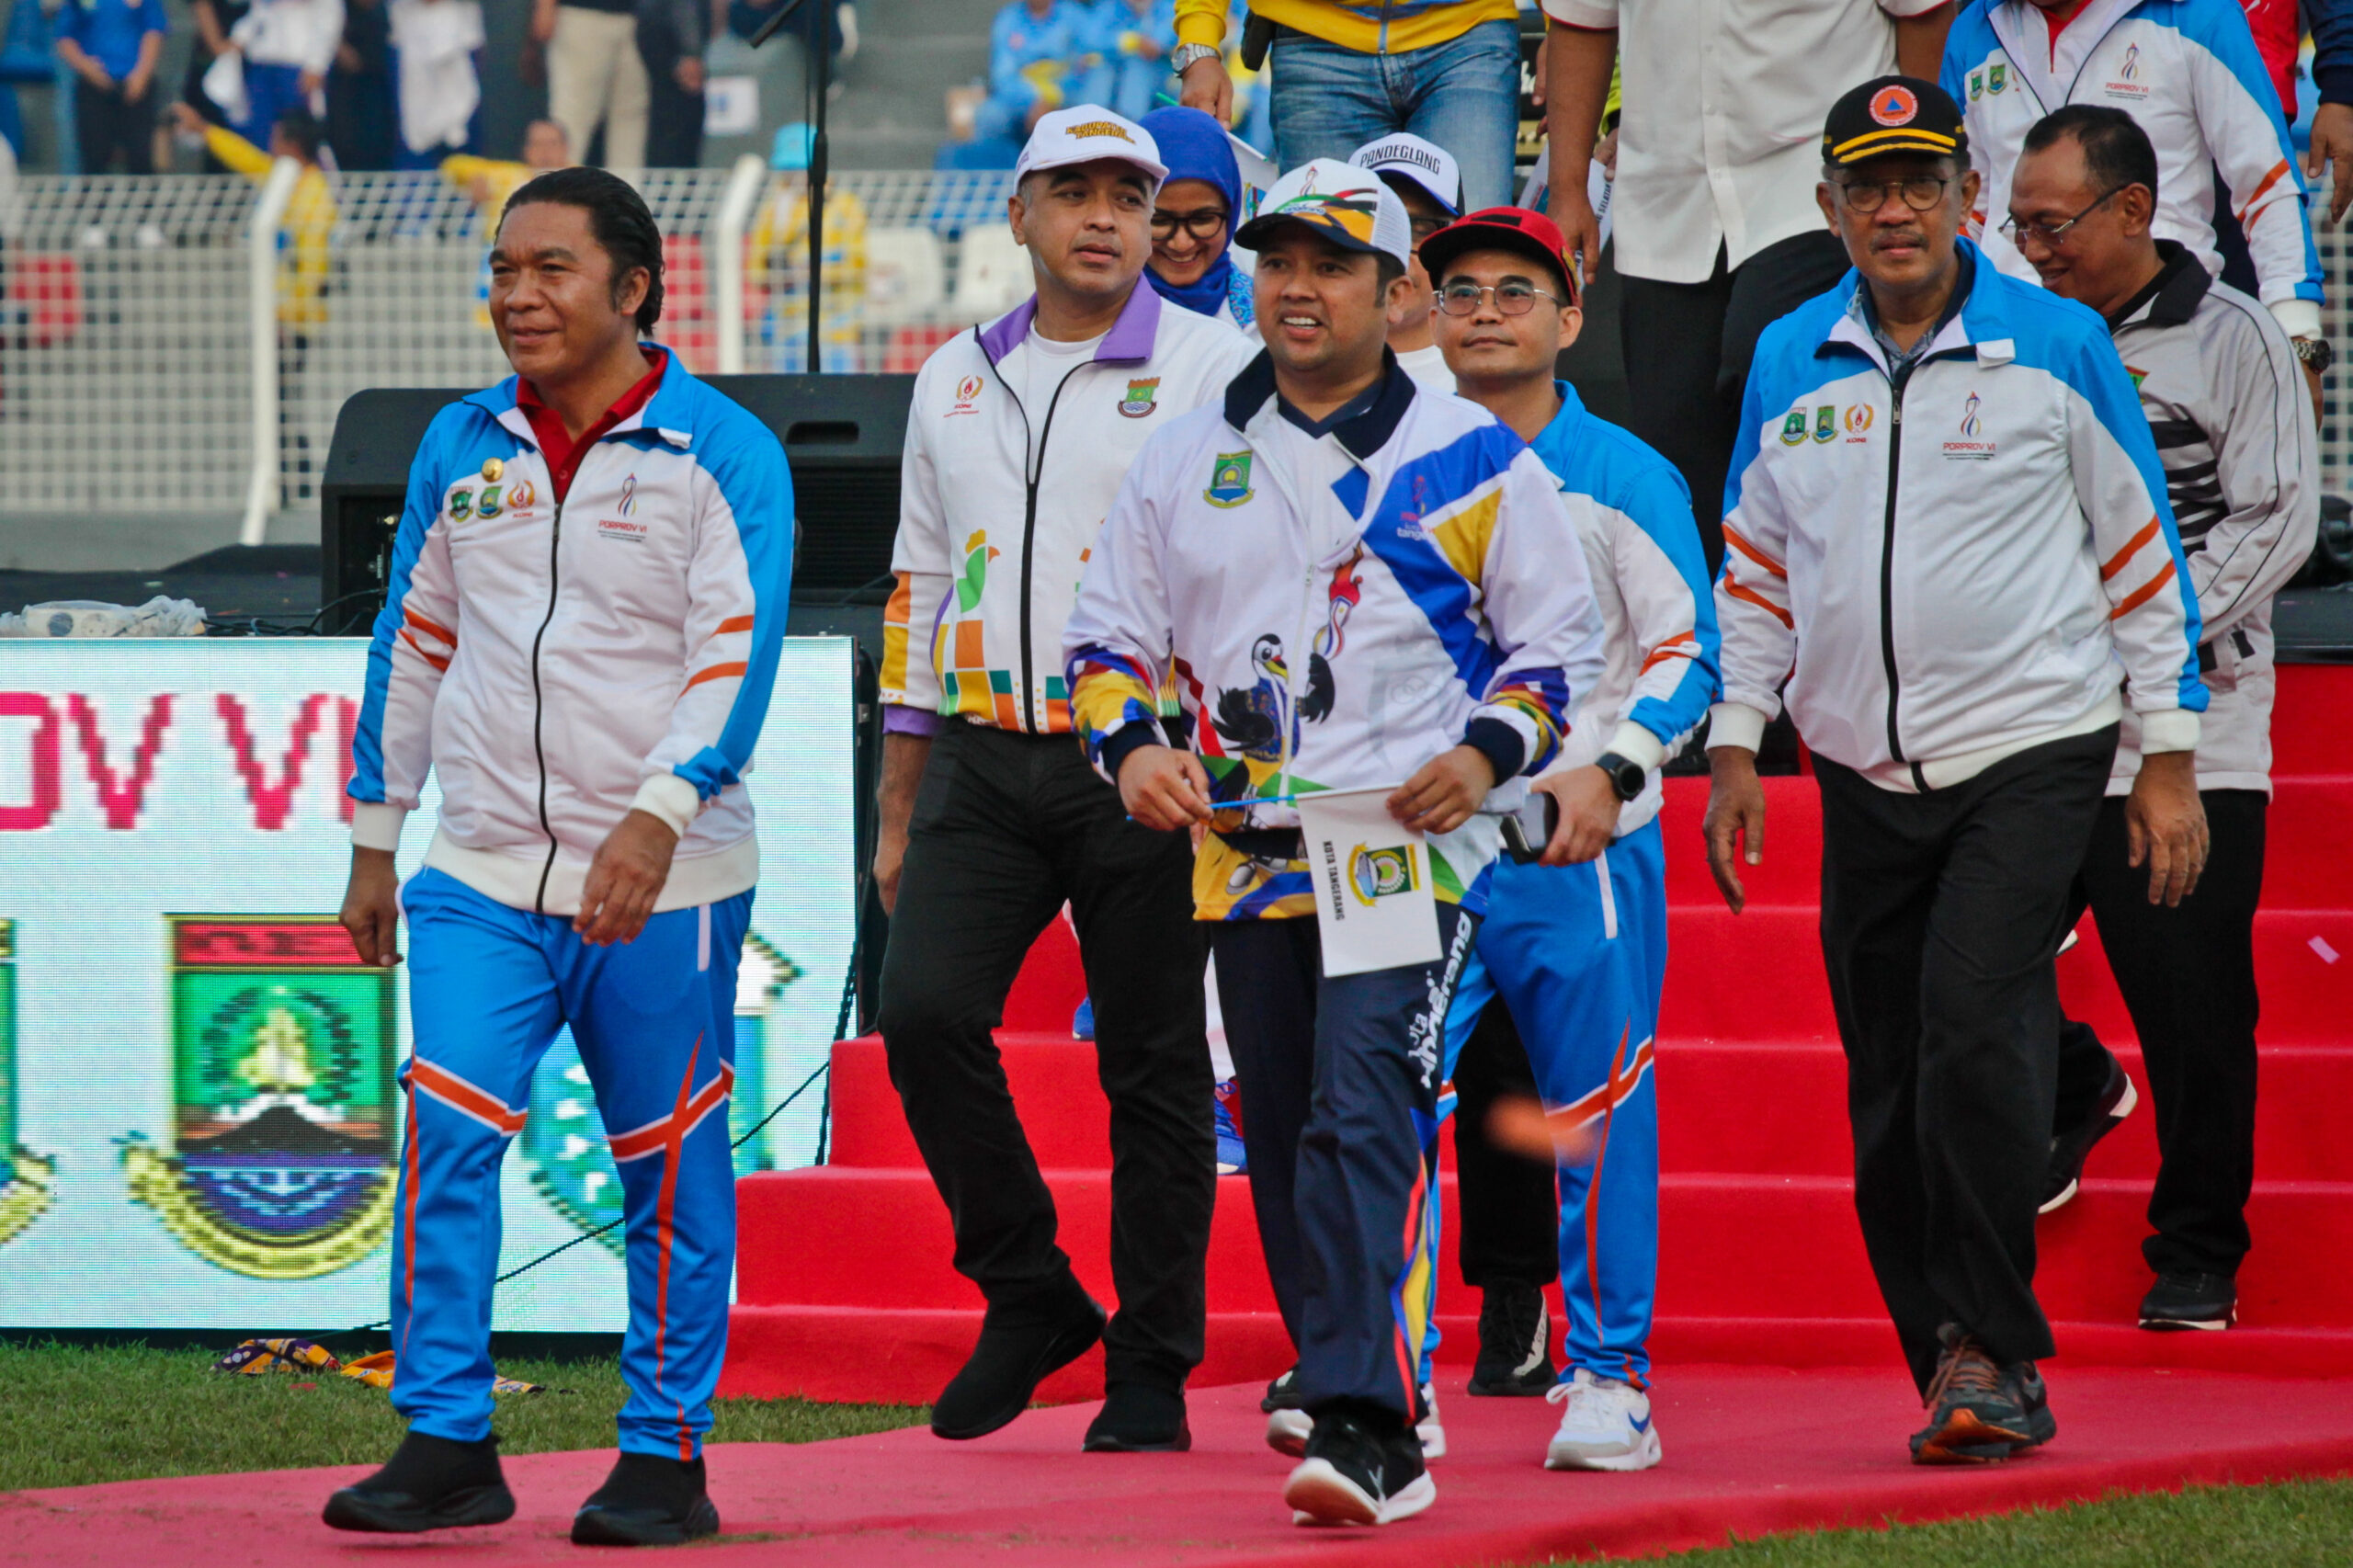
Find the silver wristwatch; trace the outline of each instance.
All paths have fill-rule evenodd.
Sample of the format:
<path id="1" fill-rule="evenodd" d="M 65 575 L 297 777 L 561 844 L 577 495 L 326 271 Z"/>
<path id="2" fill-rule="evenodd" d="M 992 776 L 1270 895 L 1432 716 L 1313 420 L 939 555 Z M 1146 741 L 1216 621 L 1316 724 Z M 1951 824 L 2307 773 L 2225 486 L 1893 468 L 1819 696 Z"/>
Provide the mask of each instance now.
<path id="1" fill-rule="evenodd" d="M 1169 56 L 1173 72 L 1181 76 L 1193 63 L 1204 59 L 1222 58 L 1222 51 L 1218 46 L 1199 43 L 1184 43 L 1173 50 Z"/>

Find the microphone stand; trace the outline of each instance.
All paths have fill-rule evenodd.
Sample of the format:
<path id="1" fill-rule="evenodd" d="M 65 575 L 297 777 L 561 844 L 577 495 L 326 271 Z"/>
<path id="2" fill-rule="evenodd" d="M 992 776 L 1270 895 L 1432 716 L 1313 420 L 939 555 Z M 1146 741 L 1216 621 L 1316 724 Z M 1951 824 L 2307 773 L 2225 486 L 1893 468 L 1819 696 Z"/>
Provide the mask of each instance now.
<path id="1" fill-rule="evenodd" d="M 809 374 L 822 373 L 821 344 L 824 223 L 828 152 L 827 125 L 830 65 L 830 21 L 823 11 L 827 0 L 787 0 L 752 36 L 748 44 L 756 50 L 807 5 L 815 16 L 814 25 L 806 33 L 811 57 L 807 67 L 811 107 L 812 141 L 808 164 L 808 210 L 809 279 L 807 364 Z"/>

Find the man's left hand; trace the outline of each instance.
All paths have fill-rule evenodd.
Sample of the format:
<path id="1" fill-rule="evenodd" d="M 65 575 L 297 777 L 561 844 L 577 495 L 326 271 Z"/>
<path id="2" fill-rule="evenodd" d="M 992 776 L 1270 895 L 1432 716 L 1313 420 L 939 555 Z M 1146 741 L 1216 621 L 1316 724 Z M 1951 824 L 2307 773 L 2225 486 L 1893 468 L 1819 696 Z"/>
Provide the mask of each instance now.
<path id="1" fill-rule="evenodd" d="M 677 61 L 674 69 L 674 76 L 680 88 L 690 95 L 704 91 L 706 81 L 705 62 L 699 55 L 684 55 Z"/>
<path id="2" fill-rule="evenodd" d="M 2332 223 L 2341 221 L 2349 205 L 2353 205 L 2353 105 L 2323 102 L 2314 112 L 2305 168 L 2308 180 L 2316 187 L 2324 167 L 2334 164 L 2333 180 L 2328 203 L 2328 217 Z"/>
<path id="3" fill-rule="evenodd" d="M 1493 766 L 1482 751 L 1462 744 L 1434 758 L 1405 781 L 1385 802 L 1392 815 L 1404 825 L 1427 834 L 1449 832 L 1468 820 L 1496 783 Z"/>
<path id="4" fill-rule="evenodd" d="M 2124 809 L 2130 865 L 2137 869 L 2145 862 L 2150 869 L 2149 903 L 2177 906 L 2192 892 L 2204 869 L 2209 850 L 2208 824 L 2195 778 L 2194 752 L 2178 751 L 2144 755 Z"/>
<path id="5" fill-rule="evenodd" d="M 574 928 L 590 946 L 631 943 L 641 933 L 665 882 L 678 836 L 664 821 L 642 810 L 632 810 L 599 846 L 586 877 Z"/>
<path id="6" fill-rule="evenodd" d="M 2317 425 L 2324 417 L 2324 392 L 2323 378 L 2320 372 L 2300 359 L 2299 367 L 2306 382 Z"/>
<path id="7" fill-rule="evenodd" d="M 307 70 L 298 74 L 298 89 L 306 98 L 317 94 L 323 89 L 325 82 L 325 73 Z"/>
<path id="8" fill-rule="evenodd" d="M 1552 867 L 1593 861 L 1612 840 L 1621 804 L 1607 773 L 1596 766 L 1587 766 L 1536 779 L 1535 788 L 1552 796 L 1559 803 L 1558 822 L 1540 857 L 1540 863 Z"/>

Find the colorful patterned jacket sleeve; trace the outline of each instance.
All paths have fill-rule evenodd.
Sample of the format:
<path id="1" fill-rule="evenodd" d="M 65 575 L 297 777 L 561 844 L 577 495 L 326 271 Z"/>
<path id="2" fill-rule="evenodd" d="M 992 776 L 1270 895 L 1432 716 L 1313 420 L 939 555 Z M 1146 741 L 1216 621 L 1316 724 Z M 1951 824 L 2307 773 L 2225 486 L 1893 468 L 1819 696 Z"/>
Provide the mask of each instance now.
<path id="1" fill-rule="evenodd" d="M 950 559 L 938 473 L 928 444 L 935 421 L 923 417 L 937 372 L 928 368 L 916 382 L 903 456 L 902 506 L 892 562 L 896 585 L 885 610 L 883 655 L 879 682 L 886 731 L 929 735 L 940 727 L 941 691 L 932 642 L 937 621 L 951 585 Z"/>
<path id="2" fill-rule="evenodd" d="M 1160 560 L 1163 529 L 1154 441 L 1149 444 L 1124 479 L 1085 573 L 1063 638 L 1065 677 L 1071 693 L 1074 724 L 1097 770 L 1116 786 L 1119 764 L 1138 745 L 1165 744 L 1157 695 L 1165 684 L 1173 650 L 1173 617 Z"/>

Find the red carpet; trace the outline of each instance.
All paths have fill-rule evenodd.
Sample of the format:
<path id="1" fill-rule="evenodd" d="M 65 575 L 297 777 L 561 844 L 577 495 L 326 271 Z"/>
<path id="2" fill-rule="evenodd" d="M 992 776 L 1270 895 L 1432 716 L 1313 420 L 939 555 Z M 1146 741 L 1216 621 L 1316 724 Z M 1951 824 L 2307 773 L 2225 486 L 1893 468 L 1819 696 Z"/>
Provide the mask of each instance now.
<path id="1" fill-rule="evenodd" d="M 1277 1494 L 1290 1462 L 1262 1448 L 1255 1387 L 1196 1392 L 1192 1403 L 1196 1449 L 1185 1456 L 1085 1456 L 1076 1451 L 1088 1407 L 1040 1411 L 979 1443 L 951 1446 L 915 1430 L 803 1446 L 727 1446 L 711 1450 L 710 1481 L 732 1543 L 709 1548 L 725 1560 L 862 1568 L 1004 1561 L 1041 1568 L 1071 1564 L 1444 1568 L 1582 1554 L 1638 1555 L 1813 1526 L 1869 1526 L 2098 1497 L 2107 1492 L 2353 1471 L 2353 1384 L 2179 1372 L 2060 1369 L 2051 1378 L 2061 1437 L 2047 1453 L 1993 1470 L 1928 1471 L 1906 1463 L 1903 1437 L 1920 1420 L 1901 1373 L 1691 1367 L 1661 1381 L 1657 1409 L 1666 1463 L 1642 1475 L 1552 1474 L 1538 1466 L 1555 1413 L 1541 1401 L 1469 1400 L 1453 1382 L 1440 1397 L 1452 1451 L 1433 1467 L 1440 1495 L 1429 1513 L 1374 1533 L 1291 1528 Z M 521 1511 L 508 1525 L 419 1540 L 337 1536 L 316 1522 L 325 1493 L 360 1471 L 314 1471 L 138 1483 L 0 1496 L 0 1563 L 252 1568 L 377 1561 L 422 1551 L 434 1561 L 582 1562 L 564 1538 L 571 1512 L 601 1478 L 608 1454 L 559 1454 L 507 1460 Z"/>
<path id="2" fill-rule="evenodd" d="M 1734 917 L 1716 895 L 1697 841 L 1705 781 L 1672 779 L 1665 811 L 1672 951 L 1657 1054 L 1665 1179 L 1656 1356 L 1665 1369 L 1699 1359 L 1773 1366 L 1893 1366 L 1893 1346 L 1852 1218 L 1844 1077 L 1815 933 L 1821 825 L 1811 779 L 1772 779 L 1765 865 L 1746 869 L 1750 907 Z M 2241 1328 L 2224 1335 L 2148 1335 L 2129 1325 L 2148 1278 L 2137 1250 L 2156 1157 L 2151 1112 L 2144 1107 L 2093 1156 L 2083 1197 L 2044 1223 L 2039 1287 L 2056 1324 L 2063 1365 L 2166 1366 L 2296 1376 L 2353 1376 L 2353 1308 L 2341 1261 L 2353 1255 L 2353 1142 L 2342 1135 L 2342 1108 L 2353 1102 L 2353 892 L 2345 886 L 2342 821 L 2353 811 L 2353 668 L 2302 665 L 2279 670 L 2273 806 L 2257 947 L 2264 1007 L 2253 1253 L 2241 1274 Z M 946 1216 L 904 1128 L 878 1040 L 836 1047 L 831 1165 L 748 1178 L 742 1185 L 742 1260 L 725 1392 L 924 1401 L 954 1371 L 977 1333 L 979 1296 L 950 1269 Z M 1066 926 L 1046 931 L 1008 1004 L 1001 1039 L 1009 1080 L 1061 1209 L 1061 1240 L 1085 1282 L 1108 1304 L 1107 1109 L 1095 1081 L 1092 1050 L 1067 1038 L 1083 982 Z M 1222 1182 L 1210 1267 L 1211 1347 L 1197 1385 L 1271 1376 L 1290 1359 L 1260 1261 L 1245 1184 Z M 2140 1069 L 2134 1034 L 2086 919 L 2081 945 L 2059 960 L 2066 1004 Z M 1471 1354 L 1476 1306 L 1449 1258 L 1440 1278 L 1447 1359 Z M 1099 1357 L 1050 1382 L 1051 1399 L 1099 1396 Z"/>

